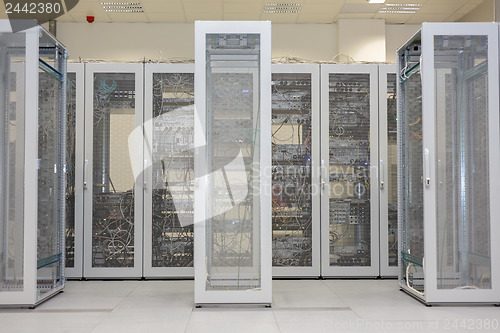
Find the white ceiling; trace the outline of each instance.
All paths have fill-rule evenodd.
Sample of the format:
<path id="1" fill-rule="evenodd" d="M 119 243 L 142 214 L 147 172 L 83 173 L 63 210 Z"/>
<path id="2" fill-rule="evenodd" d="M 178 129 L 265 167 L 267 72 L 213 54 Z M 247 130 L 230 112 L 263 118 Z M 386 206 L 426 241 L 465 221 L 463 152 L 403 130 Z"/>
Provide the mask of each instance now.
<path id="1" fill-rule="evenodd" d="M 56 20 L 63 22 L 86 22 L 86 16 L 90 15 L 95 17 L 95 22 L 154 22 L 187 23 L 197 20 L 270 20 L 274 23 L 332 23 L 342 18 L 385 19 L 387 23 L 396 23 L 419 24 L 425 21 L 434 21 L 449 22 L 456 21 L 475 8 L 485 0 L 387 0 L 387 3 L 410 3 L 422 5 L 416 14 L 376 14 L 382 4 L 369 4 L 367 0 L 245 0 L 79 0 L 78 5 L 69 12 Z M 144 13 L 106 13 L 100 2 L 107 2 L 142 2 Z M 262 12 L 264 3 L 302 3 L 302 9 L 300 13 L 276 14 Z"/>

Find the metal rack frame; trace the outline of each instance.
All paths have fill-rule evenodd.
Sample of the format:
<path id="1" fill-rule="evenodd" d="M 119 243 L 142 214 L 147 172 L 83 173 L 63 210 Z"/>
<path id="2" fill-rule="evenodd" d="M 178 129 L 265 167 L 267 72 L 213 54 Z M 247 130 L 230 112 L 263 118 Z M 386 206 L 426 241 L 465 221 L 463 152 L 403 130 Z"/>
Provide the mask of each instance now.
<path id="1" fill-rule="evenodd" d="M 453 37 L 461 37 L 464 41 L 466 36 L 488 38 L 485 43 L 487 58 L 482 65 L 487 77 L 487 85 L 488 146 L 489 152 L 487 162 L 489 173 L 489 194 L 485 194 L 489 199 L 489 235 L 496 235 L 500 234 L 500 194 L 498 190 L 500 183 L 499 171 L 500 155 L 498 148 L 499 136 L 499 78 L 498 47 L 499 27 L 497 23 L 424 23 L 421 30 L 398 50 L 398 68 L 401 72 L 398 85 L 398 93 L 401 97 L 398 104 L 398 168 L 399 197 L 398 212 L 399 248 L 398 252 L 400 268 L 399 276 L 400 288 L 412 296 L 427 304 L 474 303 L 500 303 L 500 261 L 498 257 L 500 253 L 500 243 L 489 236 L 489 258 L 481 258 L 465 249 L 458 250 L 459 245 L 468 234 L 464 226 L 473 222 L 460 217 L 462 227 L 453 226 L 455 232 L 461 234 L 450 253 L 456 255 L 459 250 L 461 260 L 471 260 L 477 266 L 490 266 L 489 282 L 491 287 L 482 288 L 483 275 L 480 286 L 465 286 L 453 287 L 456 275 L 462 273 L 461 278 L 474 271 L 466 268 L 461 261 L 460 266 L 454 261 L 456 272 L 455 276 L 441 276 L 438 280 L 438 238 L 439 226 L 438 213 L 449 208 L 438 205 L 438 200 L 444 200 L 438 193 L 443 177 L 443 170 L 439 170 L 438 152 L 443 149 L 443 134 L 436 131 L 438 123 L 443 122 L 447 103 L 444 94 L 438 94 L 436 88 L 446 88 L 444 76 L 451 73 L 451 68 L 444 61 L 453 57 L 452 52 L 440 57 L 440 63 L 435 62 L 435 47 L 440 46 L 436 38 Z M 405 201 L 409 199 L 405 196 L 406 170 L 402 161 L 405 155 L 406 132 L 404 118 L 410 112 L 405 109 L 404 81 L 420 71 L 421 77 L 422 101 L 421 113 L 422 131 L 422 155 L 412 160 L 422 168 L 423 228 L 423 237 L 419 246 L 423 251 L 422 257 L 406 252 L 411 246 L 406 243 L 405 234 L 406 228 Z M 418 266 L 418 277 L 415 271 L 410 277 L 403 267 Z M 412 58 L 415 65 L 409 69 L 405 65 L 405 60 Z M 450 147 L 454 153 L 463 153 L 462 147 Z M 450 111 L 452 115 L 458 115 L 463 109 L 454 108 Z M 408 54 L 420 47 L 421 56 Z M 438 281 L 446 280 L 445 288 L 438 288 Z M 446 92 L 453 97 L 453 86 Z M 473 204 L 466 197 L 461 203 Z M 457 267 L 465 267 L 460 272 Z M 462 181 L 469 179 L 464 176 Z M 450 201 L 455 199 L 446 197 Z M 473 63 L 477 68 L 479 64 Z"/>
<path id="2" fill-rule="evenodd" d="M 397 257 L 395 258 L 396 262 L 396 266 L 391 266 L 389 263 L 390 250 L 389 249 L 389 197 L 391 194 L 388 187 L 390 179 L 390 162 L 395 162 L 397 166 L 397 157 L 395 161 L 391 158 L 388 143 L 388 86 L 389 75 L 397 76 L 397 68 L 395 64 L 378 64 L 379 72 L 379 82 L 378 86 L 379 92 L 379 182 L 380 195 L 379 193 L 380 208 L 380 276 L 385 277 L 397 277 L 398 273 L 397 261 Z M 397 243 L 397 231 L 393 236 Z M 395 252 L 397 253 L 397 246 Z"/>
<path id="3" fill-rule="evenodd" d="M 74 211 L 72 215 L 74 216 L 73 255 L 74 263 L 72 267 L 66 266 L 65 273 L 68 278 L 75 278 L 79 279 L 83 277 L 83 188 L 84 142 L 84 120 L 85 106 L 84 93 L 85 89 L 84 72 L 85 67 L 84 63 L 67 63 L 67 73 L 75 73 L 75 100 L 67 102 L 74 103 L 75 111 L 75 127 L 73 130 L 75 134 L 75 160 L 70 162 L 74 163 Z M 70 218 L 69 213 L 66 218 Z M 69 126 L 73 125 L 68 123 Z"/>
<path id="4" fill-rule="evenodd" d="M 4 82 L 5 119 L 9 119 L 15 111 L 15 134 L 9 132 L 10 121 L 6 123 L 1 150 L 9 156 L 11 139 L 15 136 L 15 160 L 13 164 L 15 172 L 14 189 L 9 189 L 9 178 L 11 166 L 3 163 L 9 161 L 9 157 L 2 158 L 2 177 L 0 194 L 2 213 L 0 232 L 2 249 L 0 251 L 2 266 L 12 261 L 16 266 L 3 271 L 2 282 L 6 282 L 5 289 L 0 290 L 0 306 L 24 306 L 33 307 L 61 291 L 65 286 L 64 265 L 64 229 L 65 213 L 64 204 L 65 182 L 65 150 L 66 66 L 67 52 L 64 46 L 40 25 L 13 34 L 8 20 L 0 20 L 0 28 L 5 44 L 16 55 L 19 51 L 23 56 L 12 62 L 8 51 L 2 50 L 5 79 L 9 78 L 8 72 L 17 74 L 14 95 L 10 89 L 12 82 Z M 45 111 L 39 108 L 41 72 L 56 80 L 58 86 L 54 90 L 54 96 L 47 95 L 47 99 L 54 97 L 54 103 L 50 103 L 56 118 L 44 124 L 57 139 L 44 132 L 45 139 L 54 139 L 58 145 L 49 152 L 57 155 L 39 154 L 41 134 L 39 126 Z M 40 230 L 40 209 L 47 209 L 55 218 L 45 222 L 52 223 L 53 230 Z M 41 202 L 40 181 L 42 172 L 51 180 L 44 184 L 53 196 L 50 202 Z M 39 246 L 42 241 L 41 237 L 51 238 L 47 242 L 51 244 L 49 257 L 39 258 Z M 10 210 L 9 199 L 11 193 L 15 198 L 15 208 Z M 13 252 L 6 251 L 13 241 Z M 15 216 L 10 220 L 10 214 L 14 211 Z M 9 228 L 8 232 L 4 232 L 3 228 Z M 46 232 L 53 232 L 48 235 L 42 235 Z"/>

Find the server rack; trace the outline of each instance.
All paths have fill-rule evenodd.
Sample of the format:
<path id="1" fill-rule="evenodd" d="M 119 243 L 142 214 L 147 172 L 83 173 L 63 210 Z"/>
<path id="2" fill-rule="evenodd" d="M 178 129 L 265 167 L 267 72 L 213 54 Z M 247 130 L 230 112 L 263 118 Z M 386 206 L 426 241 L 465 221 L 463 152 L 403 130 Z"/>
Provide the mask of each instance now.
<path id="1" fill-rule="evenodd" d="M 273 277 L 320 277 L 320 244 L 319 155 L 320 151 L 319 146 L 319 64 L 272 64 L 272 137 L 272 208 L 273 212 L 272 229 L 272 247 Z"/>
<path id="2" fill-rule="evenodd" d="M 398 185 L 399 277 L 400 287 L 406 292 L 427 304 L 452 303 L 500 303 L 500 259 L 500 245 L 492 236 L 500 233 L 499 180 L 499 102 L 498 25 L 494 23 L 424 23 L 420 31 L 398 50 L 398 93 L 400 97 L 398 105 Z"/>
<path id="3" fill-rule="evenodd" d="M 65 263 L 65 273 L 67 278 L 83 278 L 83 176 L 84 154 L 84 63 L 67 63 L 67 97 L 66 101 L 67 109 L 67 117 L 66 138 L 67 142 L 66 167 L 67 171 L 66 188 L 66 219 L 65 246 L 66 250 Z"/>
<path id="4" fill-rule="evenodd" d="M 379 82 L 378 86 L 379 92 L 379 171 L 380 225 L 380 276 L 385 277 L 396 277 L 398 274 L 398 248 L 397 217 L 397 93 L 396 65 L 383 64 L 378 66 L 379 70 Z"/>
<path id="5" fill-rule="evenodd" d="M 0 132 L 0 239 L 0 306 L 35 306 L 63 289 L 65 284 L 64 267 L 64 228 L 65 216 L 64 195 L 65 191 L 66 105 L 66 66 L 67 52 L 64 46 L 39 25 L 13 34 L 8 20 L 0 20 L 1 37 L 0 62 L 2 77 L 0 83 L 2 112 L 4 120 Z"/>
<path id="6" fill-rule="evenodd" d="M 216 303 L 257 303 L 270 304 L 272 300 L 271 287 L 272 268 L 271 255 L 271 144 L 268 139 L 271 134 L 271 22 L 195 22 L 195 103 L 196 109 L 195 128 L 195 204 L 194 209 L 195 253 L 195 304 Z"/>
<path id="7" fill-rule="evenodd" d="M 194 155 L 193 151 L 194 135 L 194 64 L 145 64 L 145 120 L 144 129 L 145 133 L 144 150 L 145 154 L 144 189 L 144 278 L 193 277 L 193 252 L 194 240 L 193 225 L 194 183 Z"/>
<path id="8" fill-rule="evenodd" d="M 84 219 L 84 278 L 142 278 L 143 195 L 143 64 L 139 63 L 118 64 L 114 63 L 87 63 L 85 74 L 85 146 L 84 177 L 83 181 L 85 206 Z"/>
<path id="9" fill-rule="evenodd" d="M 322 111 L 321 128 L 322 137 L 321 146 L 321 171 L 322 217 L 321 235 L 322 257 L 322 277 L 375 277 L 379 275 L 379 234 L 378 171 L 378 72 L 377 65 L 367 64 L 351 65 L 329 64 L 321 66 L 321 107 Z"/>

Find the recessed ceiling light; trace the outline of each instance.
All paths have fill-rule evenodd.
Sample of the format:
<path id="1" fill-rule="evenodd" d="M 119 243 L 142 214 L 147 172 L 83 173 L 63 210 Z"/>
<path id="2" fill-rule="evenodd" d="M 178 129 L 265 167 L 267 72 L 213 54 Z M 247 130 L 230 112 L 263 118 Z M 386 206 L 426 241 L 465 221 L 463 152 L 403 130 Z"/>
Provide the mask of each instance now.
<path id="1" fill-rule="evenodd" d="M 369 4 L 370 3 L 376 4 L 385 3 L 386 0 L 368 0 Z"/>
<path id="2" fill-rule="evenodd" d="M 263 8 L 263 12 L 266 13 L 298 13 L 300 12 L 302 8 L 302 4 L 298 3 L 266 3 Z"/>
<path id="3" fill-rule="evenodd" d="M 422 5 L 423 4 L 406 3 L 408 4 L 395 4 L 389 3 L 391 4 L 386 4 L 381 7 L 377 13 L 384 14 L 414 14 L 419 10 Z"/>
<path id="4" fill-rule="evenodd" d="M 101 4 L 106 12 L 127 13 L 144 13 L 143 8 L 141 3 L 139 2 L 102 2 Z"/>

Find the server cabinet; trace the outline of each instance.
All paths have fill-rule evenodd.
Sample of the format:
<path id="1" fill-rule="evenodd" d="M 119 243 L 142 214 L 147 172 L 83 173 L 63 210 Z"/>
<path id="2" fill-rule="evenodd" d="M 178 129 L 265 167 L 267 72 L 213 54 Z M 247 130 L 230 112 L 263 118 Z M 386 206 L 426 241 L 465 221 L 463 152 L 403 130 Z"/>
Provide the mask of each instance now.
<path id="1" fill-rule="evenodd" d="M 142 276 L 143 198 L 143 138 L 142 134 L 143 114 L 143 64 L 135 63 L 122 64 L 104 63 L 87 63 L 85 73 L 85 150 L 84 173 L 85 202 L 84 223 L 84 278 L 138 278 Z"/>
<path id="2" fill-rule="evenodd" d="M 379 175 L 380 225 L 380 276 L 385 277 L 396 277 L 398 274 L 398 253 L 397 212 L 397 94 L 397 82 L 396 65 L 385 65 L 379 65 L 379 82 L 378 86 L 379 94 Z"/>
<path id="3" fill-rule="evenodd" d="M 500 233 L 499 182 L 499 104 L 498 25 L 494 23 L 424 23 L 421 30 L 398 50 L 398 94 L 401 98 L 398 107 L 398 212 L 400 288 L 427 304 L 444 303 L 500 303 L 500 245 L 492 236 Z"/>
<path id="4" fill-rule="evenodd" d="M 321 105 L 322 113 L 321 126 L 322 140 L 321 145 L 322 227 L 321 231 L 322 259 L 322 275 L 328 277 L 374 277 L 379 275 L 379 248 L 378 155 L 378 114 L 377 65 L 347 65 L 334 64 L 321 66 Z"/>
<path id="5" fill-rule="evenodd" d="M 193 225 L 194 183 L 194 157 L 193 153 L 194 133 L 194 64 L 145 64 L 145 124 L 144 159 L 145 163 L 144 180 L 144 278 L 173 277 L 193 277 L 193 250 L 194 242 Z"/>
<path id="6" fill-rule="evenodd" d="M 272 247 L 273 277 L 318 277 L 320 273 L 320 246 L 319 153 L 319 64 L 272 64 L 272 118 L 271 122 L 272 162 Z"/>
<path id="7" fill-rule="evenodd" d="M 66 214 L 65 247 L 66 251 L 65 262 L 65 274 L 67 278 L 83 278 L 83 171 L 84 149 L 84 63 L 67 63 L 67 80 L 66 87 L 67 91 L 66 106 L 67 119 L 66 134 L 66 176 Z"/>
<path id="8" fill-rule="evenodd" d="M 272 269 L 271 254 L 271 134 L 271 22 L 195 22 L 195 96 L 196 115 L 195 122 L 195 172 L 196 176 L 194 216 L 195 246 L 195 303 L 261 303 L 270 304 L 272 299 L 271 288 Z"/>
<path id="9" fill-rule="evenodd" d="M 53 36 L 39 25 L 17 33 L 12 33 L 9 21 L 3 19 L 0 23 L 0 62 L 2 77 L 0 84 L 2 112 L 4 120 L 0 133 L 0 305 L 15 306 L 34 306 L 63 289 L 65 283 L 64 270 L 65 176 L 66 78 L 66 67 L 67 51 Z"/>

